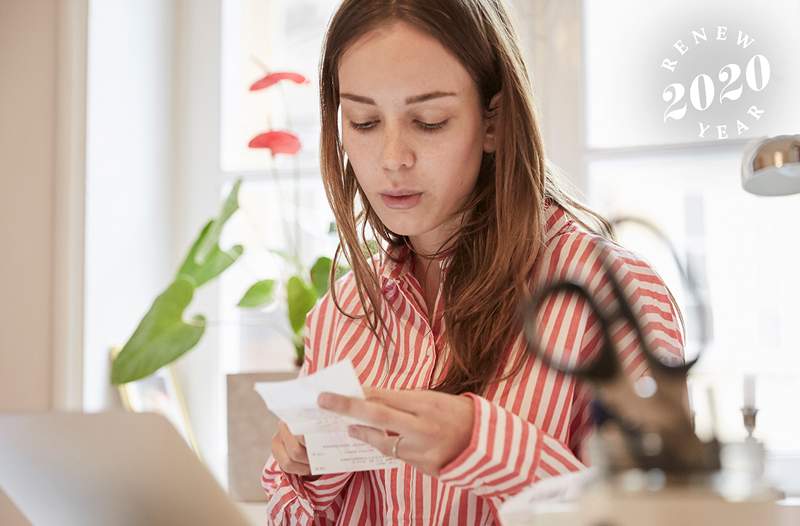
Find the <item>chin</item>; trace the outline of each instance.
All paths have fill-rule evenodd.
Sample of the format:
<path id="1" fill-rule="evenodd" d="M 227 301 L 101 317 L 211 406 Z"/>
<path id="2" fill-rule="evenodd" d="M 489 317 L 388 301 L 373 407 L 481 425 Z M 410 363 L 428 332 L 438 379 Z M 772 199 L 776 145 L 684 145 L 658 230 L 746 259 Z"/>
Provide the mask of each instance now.
<path id="1" fill-rule="evenodd" d="M 395 225 L 384 223 L 389 230 L 394 233 L 402 236 L 413 237 L 418 235 L 424 231 L 420 228 L 410 227 L 406 225 Z"/>
<path id="2" fill-rule="evenodd" d="M 401 218 L 396 217 L 396 214 L 391 212 L 380 214 L 378 215 L 384 225 L 392 232 L 398 235 L 409 236 L 416 236 L 426 231 L 425 229 L 418 220 L 409 217 Z"/>

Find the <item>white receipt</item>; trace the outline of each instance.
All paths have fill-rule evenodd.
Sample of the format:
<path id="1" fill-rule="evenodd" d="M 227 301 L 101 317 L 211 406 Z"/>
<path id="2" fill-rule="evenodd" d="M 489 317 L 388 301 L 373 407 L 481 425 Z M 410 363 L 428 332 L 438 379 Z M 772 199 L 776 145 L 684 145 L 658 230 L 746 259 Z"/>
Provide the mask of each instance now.
<path id="1" fill-rule="evenodd" d="M 288 381 L 276 382 L 256 382 L 255 388 L 270 410 L 279 418 L 284 421 L 294 435 L 304 435 L 311 473 L 315 475 L 356 471 L 397 468 L 403 464 L 400 460 L 386 456 L 370 445 L 348 436 L 347 425 L 363 422 L 320 408 L 317 403 L 317 397 L 322 392 L 330 392 L 351 397 L 364 398 L 363 390 L 350 360 L 344 360 L 310 375 Z"/>

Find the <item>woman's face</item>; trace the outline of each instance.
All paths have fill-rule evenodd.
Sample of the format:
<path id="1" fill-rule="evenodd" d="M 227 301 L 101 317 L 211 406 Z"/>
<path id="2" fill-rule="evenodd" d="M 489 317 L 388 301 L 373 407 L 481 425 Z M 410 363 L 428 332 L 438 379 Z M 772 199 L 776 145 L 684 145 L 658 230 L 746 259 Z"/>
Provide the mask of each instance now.
<path id="1" fill-rule="evenodd" d="M 409 236 L 415 248 L 424 252 L 435 251 L 446 239 L 454 226 L 454 214 L 474 188 L 484 151 L 494 151 L 494 135 L 484 117 L 476 85 L 460 62 L 435 39 L 403 22 L 398 22 L 366 34 L 349 47 L 340 60 L 339 73 L 343 145 L 361 188 L 384 225 L 396 234 Z"/>

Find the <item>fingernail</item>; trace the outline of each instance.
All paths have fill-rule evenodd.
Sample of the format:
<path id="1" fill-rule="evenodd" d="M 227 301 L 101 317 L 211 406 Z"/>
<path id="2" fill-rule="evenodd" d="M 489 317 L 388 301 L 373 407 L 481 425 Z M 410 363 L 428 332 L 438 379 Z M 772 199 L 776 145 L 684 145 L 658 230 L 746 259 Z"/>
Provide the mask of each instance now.
<path id="1" fill-rule="evenodd" d="M 358 438 L 358 429 L 354 426 L 350 425 L 347 429 L 348 433 L 349 436 L 353 438 Z"/>

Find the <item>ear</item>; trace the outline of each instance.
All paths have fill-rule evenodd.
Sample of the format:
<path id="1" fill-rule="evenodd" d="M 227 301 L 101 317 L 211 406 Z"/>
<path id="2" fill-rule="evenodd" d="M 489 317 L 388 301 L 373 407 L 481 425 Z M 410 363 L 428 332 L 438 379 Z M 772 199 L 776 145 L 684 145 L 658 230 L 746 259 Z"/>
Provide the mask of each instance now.
<path id="1" fill-rule="evenodd" d="M 494 95 L 490 101 L 488 110 L 484 112 L 484 135 L 483 150 L 488 153 L 494 152 L 497 147 L 496 140 L 497 117 L 499 112 L 500 98 L 501 93 L 499 92 Z"/>

